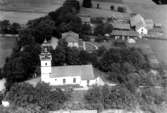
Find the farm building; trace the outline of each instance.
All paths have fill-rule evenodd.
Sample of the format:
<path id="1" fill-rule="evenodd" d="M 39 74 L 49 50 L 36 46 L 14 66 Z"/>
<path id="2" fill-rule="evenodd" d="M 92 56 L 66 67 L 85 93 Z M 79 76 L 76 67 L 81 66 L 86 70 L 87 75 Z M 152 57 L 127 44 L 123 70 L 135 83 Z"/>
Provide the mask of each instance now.
<path id="1" fill-rule="evenodd" d="M 148 34 L 148 29 L 146 28 L 146 24 L 144 18 L 140 15 L 139 14 L 132 16 L 130 19 L 131 28 L 132 27 L 134 27 L 136 31 L 140 34 L 140 38 L 141 37 L 144 35 Z"/>
<path id="2" fill-rule="evenodd" d="M 102 78 L 101 79 L 101 74 L 99 70 L 95 69 L 92 65 L 80 65 L 62 66 L 53 66 L 51 65 L 52 57 L 51 53 L 49 52 L 48 48 L 50 48 L 48 44 L 47 45 L 46 43 L 42 45 L 42 50 L 40 55 L 41 65 L 41 81 L 47 83 L 48 83 L 52 86 L 56 86 L 73 85 L 78 85 L 81 87 L 87 87 L 93 85 L 104 85 L 104 82 Z"/>
<path id="3" fill-rule="evenodd" d="M 119 30 L 130 30 L 131 28 L 130 29 L 130 24 L 126 23 L 110 23 L 113 27 L 114 29 Z"/>
<path id="4" fill-rule="evenodd" d="M 113 30 L 111 34 L 109 35 L 114 36 L 115 39 L 122 39 L 123 40 L 131 38 L 137 39 L 139 36 L 139 34 L 137 32 L 133 31 L 117 30 Z"/>

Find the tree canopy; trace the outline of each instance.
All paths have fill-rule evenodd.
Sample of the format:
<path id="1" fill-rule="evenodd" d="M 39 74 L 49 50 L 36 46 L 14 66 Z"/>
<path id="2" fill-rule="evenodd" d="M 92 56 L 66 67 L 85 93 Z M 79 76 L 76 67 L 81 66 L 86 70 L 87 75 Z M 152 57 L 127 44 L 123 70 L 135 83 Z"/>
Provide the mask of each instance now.
<path id="1" fill-rule="evenodd" d="M 17 106 L 24 107 L 26 108 L 30 106 L 28 105 L 36 105 L 40 107 L 40 110 L 55 110 L 60 109 L 61 106 L 68 98 L 65 92 L 64 92 L 59 89 L 57 89 L 53 91 L 52 91 L 50 86 L 49 88 L 49 85 L 42 83 L 38 83 L 36 87 L 33 87 L 32 85 L 25 83 L 19 83 L 15 84 L 14 84 L 7 93 L 5 97 L 5 99 L 9 101 L 13 104 Z"/>

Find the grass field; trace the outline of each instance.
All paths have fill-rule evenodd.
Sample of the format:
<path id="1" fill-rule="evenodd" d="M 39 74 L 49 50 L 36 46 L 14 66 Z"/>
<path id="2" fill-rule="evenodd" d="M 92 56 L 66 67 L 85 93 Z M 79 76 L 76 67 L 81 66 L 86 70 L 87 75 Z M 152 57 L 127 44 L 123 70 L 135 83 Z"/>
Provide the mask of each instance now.
<path id="1" fill-rule="evenodd" d="M 46 15 L 48 12 L 53 11 L 60 7 L 62 4 L 64 0 L 5 0 L 4 4 L 0 3 L 0 20 L 8 19 L 9 20 L 13 22 L 17 22 L 21 24 L 25 24 L 28 20 L 30 20 Z"/>
<path id="2" fill-rule="evenodd" d="M 0 67 L 1 69 L 3 65 L 4 65 L 6 57 L 10 56 L 11 53 L 13 48 L 14 47 L 16 43 L 16 39 L 14 38 L 7 38 L 0 36 Z"/>

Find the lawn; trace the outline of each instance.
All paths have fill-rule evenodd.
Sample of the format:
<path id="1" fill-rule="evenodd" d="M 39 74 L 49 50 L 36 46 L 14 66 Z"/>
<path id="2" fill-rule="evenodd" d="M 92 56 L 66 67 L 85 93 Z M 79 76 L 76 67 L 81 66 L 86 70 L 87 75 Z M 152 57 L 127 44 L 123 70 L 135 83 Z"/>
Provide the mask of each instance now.
<path id="1" fill-rule="evenodd" d="M 0 68 L 2 68 L 5 62 L 5 59 L 11 55 L 12 50 L 16 43 L 16 39 L 14 38 L 7 38 L 0 36 Z"/>
<path id="2" fill-rule="evenodd" d="M 43 16 L 47 14 L 37 13 L 32 13 L 18 12 L 13 12 L 9 11 L 11 12 L 6 11 L 8 12 L 4 11 L 0 11 L 0 20 L 2 20 L 6 19 L 11 21 L 12 22 L 17 22 L 21 24 L 26 24 L 28 20 L 30 20 Z"/>
<path id="3" fill-rule="evenodd" d="M 2 4 L 0 4 L 0 9 L 12 10 L 31 11 L 41 11 L 45 12 L 44 11 L 46 12 L 51 10 L 55 10 L 57 7 L 61 6 L 64 1 L 65 0 L 4 0 L 6 1 Z"/>

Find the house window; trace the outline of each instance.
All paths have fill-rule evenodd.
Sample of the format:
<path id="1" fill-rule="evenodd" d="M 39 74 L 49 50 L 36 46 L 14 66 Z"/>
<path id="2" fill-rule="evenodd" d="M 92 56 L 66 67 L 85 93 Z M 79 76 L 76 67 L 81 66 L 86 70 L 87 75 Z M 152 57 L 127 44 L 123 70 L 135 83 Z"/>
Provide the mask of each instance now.
<path id="1" fill-rule="evenodd" d="M 73 78 L 73 83 L 76 83 L 76 78 Z"/>
<path id="2" fill-rule="evenodd" d="M 47 63 L 45 63 L 45 66 L 47 66 Z"/>
<path id="3" fill-rule="evenodd" d="M 57 79 L 54 80 L 57 81 Z"/>
<path id="4" fill-rule="evenodd" d="M 67 83 L 66 82 L 66 79 L 63 79 L 63 84 Z"/>

